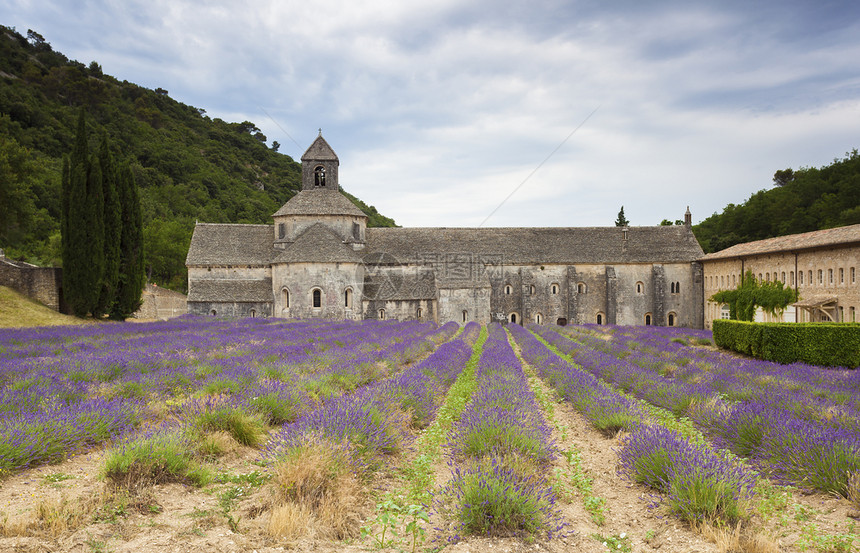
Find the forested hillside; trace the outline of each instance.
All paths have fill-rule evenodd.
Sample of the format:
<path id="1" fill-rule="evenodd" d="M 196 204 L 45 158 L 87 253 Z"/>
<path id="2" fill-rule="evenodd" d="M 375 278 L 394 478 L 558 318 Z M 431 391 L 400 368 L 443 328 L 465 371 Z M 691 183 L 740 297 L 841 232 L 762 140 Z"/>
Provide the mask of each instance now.
<path id="1" fill-rule="evenodd" d="M 735 244 L 774 237 L 860 223 L 860 156 L 856 149 L 825 167 L 778 170 L 774 176 L 774 188 L 757 192 L 741 205 L 730 204 L 719 214 L 714 214 L 692 228 L 705 253 L 722 250 Z"/>
<path id="2" fill-rule="evenodd" d="M 277 142 L 268 147 L 267 139 L 252 122 L 229 122 L 208 117 L 205 110 L 172 100 L 167 91 L 159 88 L 154 91 L 104 74 L 96 60 L 86 65 L 55 51 L 44 37 L 30 30 L 25 37 L 11 28 L 0 26 L 0 246 L 11 257 L 42 265 L 60 265 L 60 187 L 62 160 L 72 150 L 77 116 L 85 108 L 92 148 L 96 148 L 103 133 L 108 135 L 116 161 L 130 160 L 140 192 L 143 215 L 147 273 L 153 283 L 183 291 L 186 285 L 185 259 L 194 222 L 271 223 L 271 215 L 301 188 L 301 164 L 277 152 Z M 375 208 L 349 196 L 369 217 L 369 226 L 394 226 L 394 221 L 379 214 Z"/>

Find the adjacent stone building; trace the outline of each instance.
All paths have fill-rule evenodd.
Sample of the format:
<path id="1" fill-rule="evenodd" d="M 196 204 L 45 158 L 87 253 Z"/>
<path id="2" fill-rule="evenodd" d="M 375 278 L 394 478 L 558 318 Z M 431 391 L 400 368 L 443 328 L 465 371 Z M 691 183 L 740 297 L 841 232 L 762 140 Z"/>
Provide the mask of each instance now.
<path id="1" fill-rule="evenodd" d="M 321 135 L 302 156 L 303 188 L 273 215 L 273 225 L 196 224 L 186 262 L 189 275 L 188 311 L 195 314 L 295 318 L 360 319 L 370 318 L 464 323 L 469 321 L 554 324 L 581 323 L 703 327 L 702 250 L 692 233 L 689 209 L 684 225 L 641 227 L 505 228 L 367 228 L 367 217 L 339 191 L 339 158 Z"/>
<path id="2" fill-rule="evenodd" d="M 737 245 L 703 257 L 705 310 L 706 327 L 711 328 L 713 319 L 729 318 L 729 307 L 708 300 L 718 291 L 737 288 L 743 274 L 750 270 L 761 281 L 778 281 L 798 291 L 799 301 L 775 317 L 760 312 L 755 316 L 758 321 L 810 322 L 817 321 L 856 322 L 860 305 L 860 285 L 857 273 L 860 268 L 860 224 L 766 239 Z"/>

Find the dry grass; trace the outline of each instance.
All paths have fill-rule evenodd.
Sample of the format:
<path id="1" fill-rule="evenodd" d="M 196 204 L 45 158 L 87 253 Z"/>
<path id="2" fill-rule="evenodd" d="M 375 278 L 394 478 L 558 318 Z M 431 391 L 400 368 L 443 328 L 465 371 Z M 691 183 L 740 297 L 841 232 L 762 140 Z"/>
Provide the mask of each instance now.
<path id="1" fill-rule="evenodd" d="M 716 544 L 720 553 L 779 553 L 780 549 L 778 545 L 771 537 L 758 533 L 753 533 L 739 523 L 733 527 L 728 527 L 721 525 L 714 525 L 707 523 L 693 524 L 693 528 L 705 538 Z"/>
<path id="2" fill-rule="evenodd" d="M 242 449 L 242 445 L 235 440 L 229 432 L 223 431 L 207 432 L 201 440 L 201 451 L 206 455 L 221 456 L 235 454 Z"/>
<path id="3" fill-rule="evenodd" d="M 92 324 L 93 320 L 83 319 L 59 313 L 34 300 L 28 298 L 7 287 L 0 286 L 0 328 L 12 328 L 57 325 L 69 325 Z"/>
<path id="4" fill-rule="evenodd" d="M 77 497 L 72 500 L 65 496 L 58 499 L 45 499 L 35 505 L 29 516 L 23 516 L 10 519 L 4 517 L 0 522 L 0 536 L 7 537 L 39 537 L 53 539 L 65 534 L 72 532 L 91 521 L 93 514 L 109 500 L 109 496 L 103 493 L 87 497 Z"/>
<path id="5" fill-rule="evenodd" d="M 278 505 L 272 509 L 271 517 L 267 529 L 269 534 L 277 538 L 282 538 L 288 543 L 301 538 L 315 538 L 316 518 L 311 510 L 304 505 L 290 502 Z"/>
<path id="6" fill-rule="evenodd" d="M 848 477 L 847 494 L 848 499 L 856 510 L 860 510 L 860 471 L 850 473 Z"/>
<path id="7" fill-rule="evenodd" d="M 271 535 L 290 539 L 311 536 L 333 539 L 343 539 L 357 536 L 362 514 L 362 504 L 363 486 L 351 471 L 342 453 L 338 450 L 320 445 L 311 445 L 301 448 L 275 465 L 275 475 L 272 481 L 276 491 L 268 530 Z"/>

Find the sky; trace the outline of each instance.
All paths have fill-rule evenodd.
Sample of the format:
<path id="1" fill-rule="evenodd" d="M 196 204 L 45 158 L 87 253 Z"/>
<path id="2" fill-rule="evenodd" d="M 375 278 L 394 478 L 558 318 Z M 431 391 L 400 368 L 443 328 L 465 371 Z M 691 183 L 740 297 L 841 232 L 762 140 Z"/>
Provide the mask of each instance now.
<path id="1" fill-rule="evenodd" d="M 825 166 L 860 145 L 860 3 L 855 1 L 737 0 L 532 0 L 519 2 L 504 0 L 266 0 L 241 2 L 193 0 L 0 0 L 0 24 L 41 33 L 56 51 L 86 64 L 96 60 L 107 74 L 147 87 L 168 89 L 170 97 L 227 121 L 253 121 L 283 153 L 298 160 L 320 131 L 339 156 L 341 186 L 405 227 L 612 226 L 622 205 L 630 225 L 653 225 L 682 218 L 688 205 L 696 222 L 771 185 L 778 169 Z"/>

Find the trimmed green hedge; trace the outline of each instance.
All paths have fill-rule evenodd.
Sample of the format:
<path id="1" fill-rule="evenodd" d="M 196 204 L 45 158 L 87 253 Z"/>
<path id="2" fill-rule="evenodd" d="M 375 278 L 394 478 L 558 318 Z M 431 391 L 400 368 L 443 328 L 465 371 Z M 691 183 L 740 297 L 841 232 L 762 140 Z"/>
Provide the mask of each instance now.
<path id="1" fill-rule="evenodd" d="M 860 324 L 852 323 L 759 323 L 731 320 L 714 320 L 713 325 L 713 335 L 715 344 L 720 347 L 767 360 L 785 364 L 796 362 L 825 366 L 837 366 L 853 368 L 860 367 Z"/>

